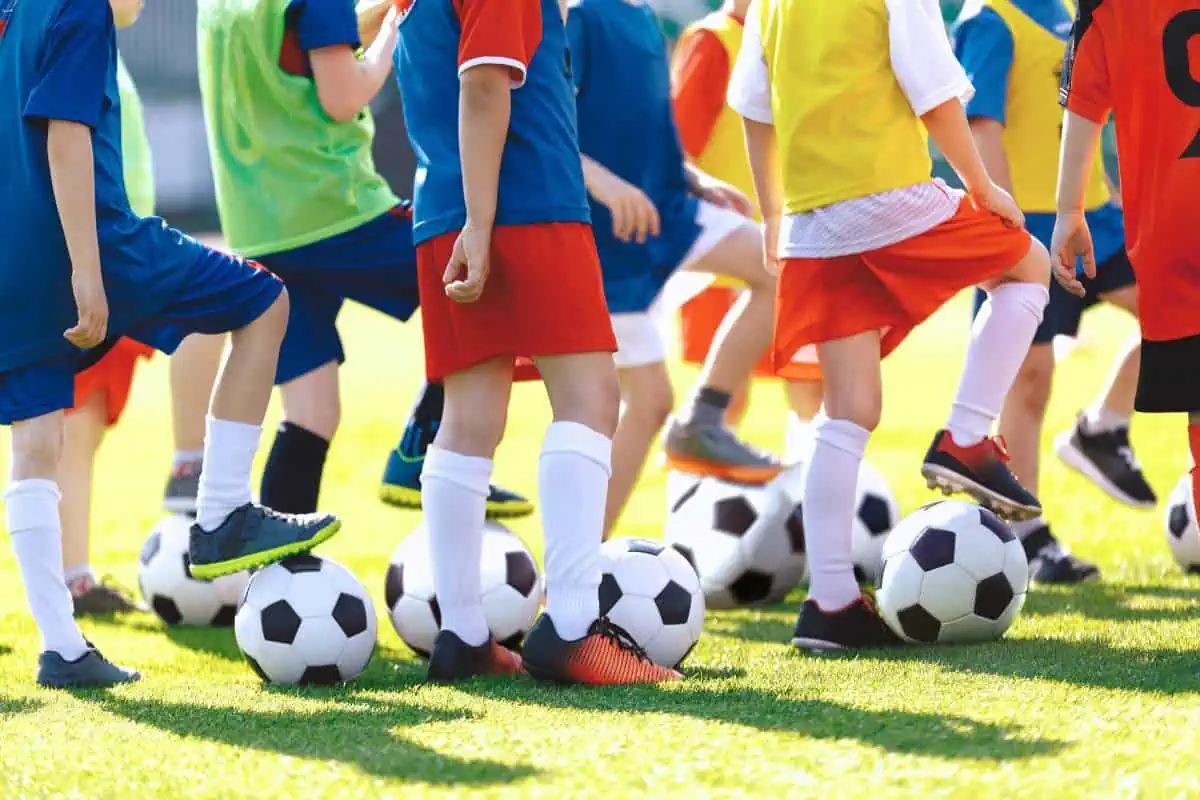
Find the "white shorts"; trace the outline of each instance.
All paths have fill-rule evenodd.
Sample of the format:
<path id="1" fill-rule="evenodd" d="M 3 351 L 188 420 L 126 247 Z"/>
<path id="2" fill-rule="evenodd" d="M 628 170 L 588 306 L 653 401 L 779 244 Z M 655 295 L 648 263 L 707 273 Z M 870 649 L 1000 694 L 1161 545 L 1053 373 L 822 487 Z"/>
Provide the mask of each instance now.
<path id="1" fill-rule="evenodd" d="M 708 255 L 722 241 L 735 231 L 745 226 L 758 224 L 734 211 L 701 200 L 697 208 L 696 221 L 700 228 L 699 234 L 649 310 L 645 311 L 613 314 L 611 318 L 618 348 L 613 358 L 618 369 L 632 368 L 663 362 L 667 358 L 663 325 L 679 307 L 706 289 L 714 281 L 715 275 L 688 269 Z"/>

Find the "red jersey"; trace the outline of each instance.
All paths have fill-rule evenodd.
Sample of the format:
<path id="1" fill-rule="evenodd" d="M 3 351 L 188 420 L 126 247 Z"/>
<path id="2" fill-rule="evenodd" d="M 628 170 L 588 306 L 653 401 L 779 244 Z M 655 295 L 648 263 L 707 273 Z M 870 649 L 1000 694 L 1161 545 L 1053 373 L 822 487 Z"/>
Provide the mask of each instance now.
<path id="1" fill-rule="evenodd" d="M 1121 183 L 1126 218 L 1128 250 L 1141 284 L 1141 321 L 1145 338 L 1158 342 L 1200 335 L 1200 211 L 1195 200 L 1200 189 L 1200 0 L 1083 0 L 1063 73 L 1062 100 L 1067 109 L 1094 122 L 1103 123 L 1111 112 L 1115 116 Z"/>

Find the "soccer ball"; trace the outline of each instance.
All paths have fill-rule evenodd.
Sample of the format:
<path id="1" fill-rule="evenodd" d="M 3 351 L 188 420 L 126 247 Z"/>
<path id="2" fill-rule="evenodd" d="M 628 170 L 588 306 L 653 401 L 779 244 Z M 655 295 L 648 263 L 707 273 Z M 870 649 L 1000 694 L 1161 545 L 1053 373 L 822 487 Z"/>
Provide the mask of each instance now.
<path id="1" fill-rule="evenodd" d="M 294 556 L 256 572 L 251 579 L 234 625 L 237 644 L 254 670 L 263 680 L 279 684 L 330 685 L 351 681 L 365 669 L 373 653 L 377 637 L 377 624 L 374 606 L 364 586 L 343 566 L 332 560 L 307 554 Z"/>
<path id="2" fill-rule="evenodd" d="M 1197 526 L 1191 476 L 1186 472 L 1176 485 L 1168 499 L 1165 522 L 1167 534 L 1167 541 L 1174 558 L 1183 570 L 1190 574 L 1200 574 L 1200 530 Z"/>
<path id="3" fill-rule="evenodd" d="M 884 546 L 884 565 L 878 597 L 879 610 L 892 631 L 907 641 L 928 643 L 981 641 L 999 638 L 1011 625 L 1023 605 L 1029 581 L 1027 560 L 1023 547 L 1012 531 L 990 511 L 964 501 L 949 501 L 930 504 L 908 516 L 891 532 Z"/>
<path id="4" fill-rule="evenodd" d="M 669 512 L 665 539 L 696 568 L 707 607 L 717 609 L 780 602 L 802 579 L 806 566 L 802 520 L 789 496 L 773 484 L 764 487 L 725 482 L 712 477 L 704 477 L 681 495 Z"/>
<path id="5" fill-rule="evenodd" d="M 211 581 L 202 581 L 191 578 L 189 566 L 189 532 L 194 520 L 187 516 L 173 515 L 164 518 L 156 525 L 142 547 L 139 558 L 138 582 L 141 593 L 146 602 L 163 621 L 170 625 L 221 626 L 227 627 L 233 625 L 239 602 L 250 577 L 246 572 L 220 577 Z"/>
<path id="6" fill-rule="evenodd" d="M 601 547 L 602 576 L 599 592 L 601 614 L 626 631 L 654 662 L 665 667 L 675 667 L 684 659 L 698 641 L 704 624 L 705 604 L 698 577 L 692 566 L 679 552 L 656 541 L 632 538 L 614 538 Z"/>
<path id="7" fill-rule="evenodd" d="M 496 640 L 509 647 L 517 647 L 535 619 L 542 599 L 542 582 L 537 563 L 524 543 L 505 526 L 489 520 L 484 528 L 480 569 L 484 614 L 491 632 Z M 385 597 L 393 626 L 402 640 L 419 656 L 428 657 L 441 624 L 440 611 L 435 593 L 427 529 L 422 525 L 396 547 L 385 579 Z"/>

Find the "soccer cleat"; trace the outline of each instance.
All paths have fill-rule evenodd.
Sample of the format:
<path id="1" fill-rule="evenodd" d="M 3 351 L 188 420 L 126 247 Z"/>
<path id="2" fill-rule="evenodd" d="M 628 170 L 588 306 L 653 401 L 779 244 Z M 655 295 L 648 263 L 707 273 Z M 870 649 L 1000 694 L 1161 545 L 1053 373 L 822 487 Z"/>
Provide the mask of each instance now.
<path id="1" fill-rule="evenodd" d="M 169 513 L 195 515 L 202 462 L 183 462 L 175 469 L 169 477 L 164 494 L 163 507 Z"/>
<path id="2" fill-rule="evenodd" d="M 656 665 L 623 629 L 602 617 L 593 623 L 584 637 L 574 641 L 565 641 L 558 634 L 548 614 L 542 614 L 526 637 L 522 650 L 523 665 L 527 673 L 538 680 L 568 684 L 611 685 L 651 684 L 681 679 L 682 675 L 676 671 Z"/>
<path id="3" fill-rule="evenodd" d="M 948 431 L 942 430 L 936 434 L 926 455 L 921 471 L 930 489 L 939 488 L 948 496 L 956 492 L 965 493 L 1002 518 L 1016 520 L 1033 519 L 1041 514 L 1041 506 L 1037 498 L 1023 487 L 1007 466 L 1008 456 L 1001 438 L 988 438 L 968 447 L 961 447 L 954 442 Z"/>
<path id="4" fill-rule="evenodd" d="M 98 581 L 89 574 L 69 583 L 69 587 L 73 598 L 75 616 L 98 616 L 132 612 L 145 612 L 149 610 L 134 598 L 132 593 L 119 586 L 107 577 Z"/>
<path id="5" fill-rule="evenodd" d="M 117 666 L 109 661 L 97 650 L 89 645 L 89 649 L 79 658 L 73 661 L 67 661 L 55 651 L 44 651 L 39 657 L 36 681 L 41 687 L 57 689 L 103 687 L 135 682 L 142 678 L 138 672 Z"/>
<path id="6" fill-rule="evenodd" d="M 1118 502 L 1141 509 L 1156 508 L 1157 498 L 1132 451 L 1128 428 L 1120 428 L 1111 432 L 1089 433 L 1084 415 L 1080 415 L 1072 429 L 1061 433 L 1055 440 L 1055 452 L 1064 463 L 1081 474 Z"/>
<path id="7" fill-rule="evenodd" d="M 865 593 L 859 599 L 836 611 L 828 612 L 822 609 L 811 598 L 804 601 L 795 627 L 791 644 L 799 650 L 815 654 L 852 649 L 885 647 L 898 645 L 903 642 L 887 625 L 877 612 L 872 594 Z"/>
<path id="8" fill-rule="evenodd" d="M 667 461 L 670 467 L 681 472 L 714 477 L 739 483 L 764 484 L 774 479 L 782 469 L 777 459 L 742 442 L 725 426 L 681 422 L 672 419 L 666 434 L 664 447 Z"/>
<path id="9" fill-rule="evenodd" d="M 468 645 L 452 631 L 442 630 L 436 637 L 429 662 L 428 676 L 431 681 L 439 683 L 454 683 L 480 676 L 514 676 L 524 673 L 519 655 L 498 643 L 495 639 L 489 636 L 488 641 L 479 646 Z"/>
<path id="10" fill-rule="evenodd" d="M 1100 571 L 1098 567 L 1073 555 L 1053 534 L 1049 526 L 1043 525 L 1023 539 L 1022 543 L 1029 561 L 1031 580 L 1044 584 L 1073 584 L 1100 579 Z"/>
<path id="11" fill-rule="evenodd" d="M 308 552 L 337 533 L 342 522 L 333 514 L 319 513 L 298 515 L 281 513 L 259 505 L 248 503 L 237 508 L 212 532 L 205 531 L 197 524 L 191 525 L 189 547 L 190 574 L 195 579 L 208 580 L 253 568 L 263 567 L 291 556 Z"/>
<path id="12" fill-rule="evenodd" d="M 402 508 L 421 509 L 420 476 L 425 456 L 411 456 L 404 454 L 403 445 L 390 453 L 379 493 L 380 499 L 387 504 Z M 535 506 L 525 497 L 492 484 L 489 489 L 485 512 L 489 519 L 521 518 L 531 515 Z"/>

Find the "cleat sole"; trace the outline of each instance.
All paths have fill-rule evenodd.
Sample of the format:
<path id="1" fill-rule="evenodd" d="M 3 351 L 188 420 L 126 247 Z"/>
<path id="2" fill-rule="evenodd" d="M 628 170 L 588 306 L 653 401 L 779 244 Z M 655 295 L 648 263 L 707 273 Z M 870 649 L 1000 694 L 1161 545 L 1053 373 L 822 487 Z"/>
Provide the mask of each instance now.
<path id="1" fill-rule="evenodd" d="M 1141 510 L 1152 510 L 1158 507 L 1156 501 L 1139 501 L 1125 493 L 1115 484 L 1072 444 L 1070 431 L 1059 435 L 1055 441 L 1055 453 L 1064 464 L 1091 482 L 1116 501 L 1130 507 Z"/>
<path id="2" fill-rule="evenodd" d="M 832 642 L 824 640 L 801 637 L 795 637 L 791 639 L 791 645 L 798 650 L 813 655 L 826 655 L 844 652 L 849 649 L 845 646 Z"/>
<path id="3" fill-rule="evenodd" d="M 760 466 L 736 465 L 724 464 L 674 455 L 667 453 L 665 458 L 668 468 L 681 472 L 702 477 L 714 477 L 721 480 L 750 485 L 764 485 L 775 479 L 782 470 L 782 465 Z"/>
<path id="4" fill-rule="evenodd" d="M 342 527 L 341 519 L 333 519 L 326 527 L 321 529 L 311 538 L 301 542 L 296 542 L 227 561 L 198 565 L 194 563 L 190 564 L 190 575 L 197 580 L 209 580 L 247 570 L 266 567 L 291 556 L 307 553 L 334 536 Z"/>
<path id="5" fill-rule="evenodd" d="M 1017 503 L 991 490 L 952 471 L 933 464 L 923 464 L 922 474 L 928 482 L 937 486 L 946 497 L 956 494 L 965 494 L 971 497 L 980 505 L 1006 521 L 1021 521 L 1033 519 L 1042 514 L 1041 507 Z"/>
<path id="6" fill-rule="evenodd" d="M 421 510 L 422 506 L 420 491 L 409 488 L 382 484 L 377 495 L 382 502 L 393 507 L 409 510 Z M 529 501 L 517 502 L 497 503 L 489 502 L 486 507 L 486 518 L 491 520 L 524 518 L 532 515 L 535 510 L 534 504 Z"/>

